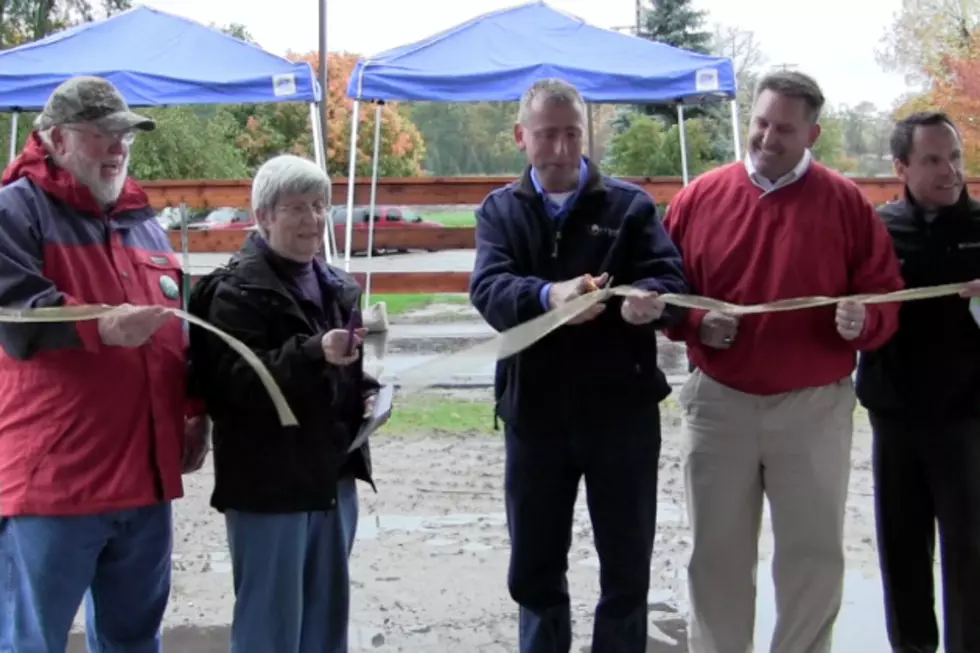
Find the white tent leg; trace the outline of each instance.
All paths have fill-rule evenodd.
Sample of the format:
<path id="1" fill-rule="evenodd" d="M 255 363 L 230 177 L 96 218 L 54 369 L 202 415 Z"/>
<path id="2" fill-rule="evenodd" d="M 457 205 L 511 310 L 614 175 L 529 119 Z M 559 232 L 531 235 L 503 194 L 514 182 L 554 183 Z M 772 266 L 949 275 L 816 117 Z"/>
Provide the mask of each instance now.
<path id="1" fill-rule="evenodd" d="M 321 130 L 319 128 L 319 118 L 318 105 L 315 103 L 310 103 L 309 107 L 310 111 L 310 119 L 314 160 L 326 173 L 327 171 L 327 165 L 325 151 L 323 145 Z M 331 214 L 328 211 L 323 240 L 323 246 L 325 259 L 328 264 L 332 264 L 334 251 L 332 247 L 333 234 Z"/>
<path id="2" fill-rule="evenodd" d="M 354 206 L 355 182 L 356 172 L 360 101 L 355 100 L 351 117 L 351 140 L 350 144 L 346 222 L 345 235 L 345 248 L 344 269 L 349 273 L 351 256 Z"/>
<path id="3" fill-rule="evenodd" d="M 181 202 L 179 206 L 181 246 L 182 268 L 181 307 L 187 312 L 190 296 L 192 274 L 189 247 L 189 214 L 186 202 Z M 183 325 L 185 336 L 189 331 L 189 322 L 183 321 Z"/>
<path id="4" fill-rule="evenodd" d="M 590 160 L 594 161 L 595 157 L 595 132 L 594 127 L 593 106 L 591 103 L 587 103 L 587 121 L 588 143 L 588 156 Z"/>
<path id="5" fill-rule="evenodd" d="M 686 148 L 686 135 L 683 103 L 679 102 L 677 106 L 678 125 L 679 129 L 680 145 L 682 167 L 683 185 L 687 186 L 689 182 L 688 162 Z"/>
<path id="6" fill-rule="evenodd" d="M 9 145 L 9 161 L 13 161 L 17 157 L 18 140 L 17 136 L 18 132 L 18 128 L 19 112 L 15 111 L 11 115 L 11 121 Z"/>
<path id="7" fill-rule="evenodd" d="M 733 98 L 730 103 L 733 134 L 733 141 L 734 159 L 736 162 L 741 160 L 740 123 L 737 98 Z"/>
<path id="8" fill-rule="evenodd" d="M 367 252 L 366 281 L 365 288 L 365 305 L 370 305 L 372 272 L 371 259 L 373 252 L 375 225 L 375 210 L 376 206 L 381 135 L 381 126 L 383 102 L 378 101 L 376 105 L 374 132 L 372 175 L 369 205 L 369 224 Z"/>
<path id="9" fill-rule="evenodd" d="M 336 225 L 332 210 L 327 213 L 326 220 L 326 232 L 324 240 L 325 250 L 328 252 L 327 257 L 327 262 L 333 264 L 339 258 L 338 247 L 336 236 Z"/>

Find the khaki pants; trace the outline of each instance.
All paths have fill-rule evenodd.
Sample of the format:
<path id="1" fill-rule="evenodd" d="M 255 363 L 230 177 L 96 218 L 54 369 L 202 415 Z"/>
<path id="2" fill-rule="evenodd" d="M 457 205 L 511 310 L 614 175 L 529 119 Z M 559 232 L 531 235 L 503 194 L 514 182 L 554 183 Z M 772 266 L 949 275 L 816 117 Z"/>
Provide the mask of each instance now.
<path id="1" fill-rule="evenodd" d="M 752 653 L 756 597 L 756 577 L 763 494 L 769 499 L 775 550 L 772 566 L 776 600 L 776 622 L 771 649 L 773 653 L 829 653 L 833 626 L 841 605 L 844 569 L 843 526 L 849 476 L 855 395 L 850 377 L 830 385 L 773 396 L 748 395 L 725 386 L 696 370 L 680 392 L 679 400 L 685 412 L 687 506 L 693 533 L 693 549 L 687 572 L 691 609 L 688 631 L 690 653 Z"/>

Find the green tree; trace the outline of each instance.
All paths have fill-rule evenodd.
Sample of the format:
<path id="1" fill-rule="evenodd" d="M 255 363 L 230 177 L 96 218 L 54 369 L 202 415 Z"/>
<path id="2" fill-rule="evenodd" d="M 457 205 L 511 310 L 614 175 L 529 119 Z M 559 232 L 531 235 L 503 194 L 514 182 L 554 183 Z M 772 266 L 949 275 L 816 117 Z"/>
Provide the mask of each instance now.
<path id="1" fill-rule="evenodd" d="M 240 105 L 227 108 L 238 124 L 238 135 L 234 142 L 241 149 L 251 169 L 277 154 L 287 152 L 308 157 L 314 156 L 308 104 L 280 103 Z M 327 157 L 328 170 L 331 175 L 346 176 L 349 169 L 350 124 L 352 117 L 353 102 L 346 94 L 347 85 L 358 59 L 357 55 L 346 53 L 330 53 L 327 61 L 329 86 L 327 93 L 329 135 Z M 416 127 L 392 102 L 382 108 L 381 142 L 379 169 L 380 176 L 419 176 L 426 150 L 423 138 Z M 370 175 L 372 167 L 375 106 L 364 103 L 360 109 L 356 170 L 358 176 Z M 289 58 L 295 61 L 307 61 L 316 72 L 320 65 L 318 53 L 312 52 L 304 54 L 289 53 Z"/>
<path id="2" fill-rule="evenodd" d="M 716 24 L 710 53 L 716 56 L 732 59 L 737 85 L 737 101 L 740 137 L 744 140 L 748 130 L 752 112 L 755 88 L 768 61 L 754 32 L 737 26 Z M 731 139 L 732 134 L 730 107 L 720 107 L 711 114 L 713 119 L 727 126 L 719 133 L 725 142 L 727 152 L 732 152 Z"/>
<path id="3" fill-rule="evenodd" d="M 0 0 L 0 49 L 10 47 L 38 39 L 71 26 L 105 17 L 131 8 L 131 0 L 52 0 Z"/>
<path id="4" fill-rule="evenodd" d="M 713 39 L 712 33 L 703 28 L 708 12 L 694 9 L 692 0 L 649 0 L 650 8 L 644 11 L 639 36 L 646 39 L 680 48 L 692 52 L 709 54 Z"/>
<path id="5" fill-rule="evenodd" d="M 0 163 L 0 170 L 8 163 L 10 145 L 9 145 L 12 115 L 8 113 L 0 114 Z M 21 113 L 18 117 L 17 124 L 18 128 L 17 139 L 17 148 L 18 152 L 22 148 L 33 129 L 33 122 L 37 115 L 36 113 Z"/>
<path id="6" fill-rule="evenodd" d="M 635 116 L 627 130 L 613 136 L 607 155 L 606 167 L 610 174 L 621 176 L 682 176 L 681 150 L 678 125 L 665 126 L 659 119 L 648 116 Z M 713 149 L 710 137 L 701 119 L 685 120 L 686 148 L 689 174 L 692 178 L 714 167 Z"/>
<path id="7" fill-rule="evenodd" d="M 710 54 L 714 35 L 705 28 L 707 12 L 693 8 L 693 0 L 649 0 L 650 7 L 642 12 L 641 23 L 638 35 L 645 39 L 672 46 L 690 52 Z M 658 116 L 668 124 L 676 124 L 677 116 L 676 108 L 660 105 L 644 105 L 639 110 L 646 115 Z M 691 119 L 697 117 L 702 113 L 693 109 L 689 111 Z"/>
<path id="8" fill-rule="evenodd" d="M 237 179 L 249 177 L 250 171 L 244 153 L 235 143 L 239 133 L 237 122 L 226 107 L 194 107 L 140 108 L 139 112 L 156 120 L 157 128 L 152 132 L 139 134 L 131 149 L 130 174 L 140 180 L 175 179 Z M 10 115 L 0 115 L 0 156 L 6 165 L 9 149 Z M 33 128 L 34 114 L 21 114 L 18 123 L 18 149 L 22 148 Z"/>
<path id="9" fill-rule="evenodd" d="M 841 119 L 837 113 L 831 110 L 825 109 L 820 120 L 821 134 L 811 150 L 814 158 L 825 165 L 842 173 L 853 173 L 857 168 L 855 160 L 848 157 L 845 150 L 844 127 Z"/>
<path id="10" fill-rule="evenodd" d="M 767 59 L 754 32 L 737 26 L 715 24 L 710 54 L 732 60 L 736 81 L 736 103 L 740 144 L 742 152 L 750 122 L 755 88 Z M 734 154 L 732 115 L 730 103 L 726 101 L 706 103 L 701 116 L 706 130 L 709 134 L 714 148 L 714 159 L 720 161 L 732 161 Z"/>
<path id="11" fill-rule="evenodd" d="M 257 45 L 257 42 L 246 26 L 234 22 L 224 25 L 214 23 L 208 24 L 212 29 L 216 29 L 228 35 L 245 42 Z"/>
<path id="12" fill-rule="evenodd" d="M 901 10 L 896 14 L 894 21 L 882 37 L 877 55 L 879 63 L 888 71 L 903 72 L 910 83 L 922 86 L 929 86 L 937 75 L 945 75 L 944 58 L 951 57 L 959 59 L 972 57 L 975 44 L 973 36 L 980 25 L 980 0 L 902 0 Z"/>
<path id="13" fill-rule="evenodd" d="M 235 144 L 238 126 L 233 116 L 224 108 L 168 107 L 141 111 L 157 121 L 157 127 L 154 131 L 139 135 L 131 150 L 130 175 L 141 180 L 172 179 L 240 179 L 249 176 L 249 169 L 243 153 Z"/>
<path id="14" fill-rule="evenodd" d="M 0 50 L 42 38 L 53 33 L 78 24 L 110 16 L 131 8 L 131 0 L 0 0 Z M 6 164 L 10 147 L 11 114 L 0 114 L 0 159 Z M 33 129 L 33 121 L 36 115 L 32 113 L 21 113 L 18 118 L 17 144 L 20 149 Z"/>
<path id="15" fill-rule="evenodd" d="M 843 146 L 846 158 L 854 162 L 856 176 L 874 176 L 891 174 L 892 166 L 889 155 L 889 139 L 893 124 L 890 116 L 882 112 L 871 102 L 862 102 L 852 106 L 841 105 L 833 114 L 840 122 L 843 135 Z"/>
<path id="16" fill-rule="evenodd" d="M 451 103 L 419 102 L 401 106 L 401 112 L 419 128 L 426 145 L 426 155 L 423 166 L 428 174 L 439 176 L 494 175 L 513 174 L 521 171 L 524 165 L 524 158 L 514 143 L 513 128 L 518 109 L 517 103 L 506 102 Z"/>

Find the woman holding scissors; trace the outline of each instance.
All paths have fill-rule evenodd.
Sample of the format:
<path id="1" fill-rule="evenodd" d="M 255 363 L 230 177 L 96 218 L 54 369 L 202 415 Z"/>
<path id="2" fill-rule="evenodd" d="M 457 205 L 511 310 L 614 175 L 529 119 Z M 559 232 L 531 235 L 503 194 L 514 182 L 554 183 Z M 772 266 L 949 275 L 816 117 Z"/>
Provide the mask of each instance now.
<path id="1" fill-rule="evenodd" d="M 355 534 L 358 512 L 355 478 L 373 484 L 367 443 L 347 453 L 377 393 L 378 383 L 364 374 L 361 357 L 364 333 L 359 317 L 360 288 L 351 277 L 316 257 L 323 239 L 330 198 L 330 181 L 319 165 L 287 154 L 270 160 L 258 170 L 252 185 L 252 205 L 258 228 L 228 265 L 212 272 L 198 283 L 191 295 L 190 311 L 249 345 L 274 376 L 297 417 L 300 426 L 282 428 L 253 371 L 224 343 L 203 330 L 191 330 L 192 373 L 213 421 L 215 484 L 211 505 L 225 515 L 236 597 L 231 635 L 232 653 L 347 653 L 349 591 L 348 560 Z"/>

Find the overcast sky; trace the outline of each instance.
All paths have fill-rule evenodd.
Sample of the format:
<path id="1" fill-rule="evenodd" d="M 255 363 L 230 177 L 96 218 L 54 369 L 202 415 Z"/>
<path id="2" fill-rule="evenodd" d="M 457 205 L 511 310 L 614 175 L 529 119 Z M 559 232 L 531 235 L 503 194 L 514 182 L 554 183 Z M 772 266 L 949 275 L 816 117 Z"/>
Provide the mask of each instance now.
<path id="1" fill-rule="evenodd" d="M 886 110 L 908 89 L 901 75 L 884 73 L 873 54 L 902 0 L 826 0 L 790 11 L 785 0 L 694 0 L 697 7 L 709 11 L 709 20 L 754 31 L 770 64 L 792 64 L 818 78 L 831 105 L 852 104 L 869 101 Z M 415 41 L 486 12 L 519 4 L 521 0 L 327 0 L 328 30 L 328 49 L 371 54 Z M 318 0 L 145 0 L 140 3 L 206 23 L 243 23 L 263 48 L 278 54 L 316 50 L 318 46 Z M 610 28 L 632 25 L 635 17 L 634 0 L 551 0 L 550 4 L 598 26 Z"/>

